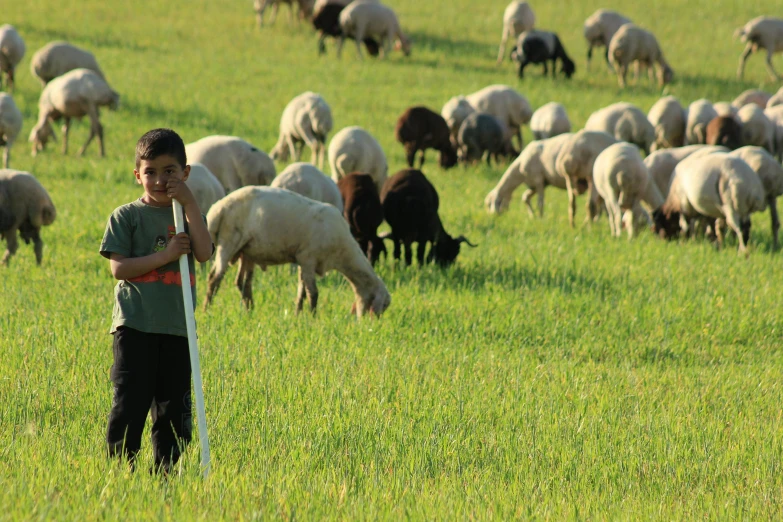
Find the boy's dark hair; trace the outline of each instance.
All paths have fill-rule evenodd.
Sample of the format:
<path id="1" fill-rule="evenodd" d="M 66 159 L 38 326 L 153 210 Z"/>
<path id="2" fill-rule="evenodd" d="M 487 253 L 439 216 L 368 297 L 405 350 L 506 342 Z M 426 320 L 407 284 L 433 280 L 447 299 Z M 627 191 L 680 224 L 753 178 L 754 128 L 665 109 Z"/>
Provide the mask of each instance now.
<path id="1" fill-rule="evenodd" d="M 180 136 L 173 130 L 164 128 L 159 128 L 148 131 L 137 142 L 135 154 L 135 160 L 136 170 L 140 167 L 141 160 L 150 160 L 165 154 L 173 156 L 183 169 L 187 163 L 185 147 L 184 143 Z"/>

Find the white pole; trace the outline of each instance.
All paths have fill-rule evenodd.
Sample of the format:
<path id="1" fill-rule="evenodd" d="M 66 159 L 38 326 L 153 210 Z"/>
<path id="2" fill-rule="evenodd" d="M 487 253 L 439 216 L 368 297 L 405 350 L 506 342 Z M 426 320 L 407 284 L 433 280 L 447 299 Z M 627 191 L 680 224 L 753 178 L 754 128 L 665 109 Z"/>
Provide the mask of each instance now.
<path id="1" fill-rule="evenodd" d="M 187 255 L 182 255 L 179 260 L 185 314 L 191 366 L 197 414 L 198 433 L 201 446 L 201 461 L 204 479 L 208 475 L 210 463 L 210 452 L 206 424 L 204 400 L 199 358 L 198 345 L 196 333 L 194 312 Z M 172 199 L 176 233 L 184 232 L 184 217 L 182 207 L 178 201 Z"/>

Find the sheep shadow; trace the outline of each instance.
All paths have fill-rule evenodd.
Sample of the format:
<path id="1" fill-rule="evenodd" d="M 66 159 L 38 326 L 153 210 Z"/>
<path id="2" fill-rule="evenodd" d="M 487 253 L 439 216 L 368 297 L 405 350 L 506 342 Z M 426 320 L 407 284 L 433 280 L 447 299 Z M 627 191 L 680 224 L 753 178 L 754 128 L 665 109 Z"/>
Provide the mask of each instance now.
<path id="1" fill-rule="evenodd" d="M 94 45 L 98 47 L 113 48 L 122 50 L 143 51 L 150 49 L 150 47 L 128 40 L 122 40 L 107 34 L 89 35 L 74 32 L 74 33 L 54 29 L 42 28 L 38 26 L 21 22 L 15 26 L 22 34 L 31 35 L 49 42 L 59 40 L 73 43 L 76 42 Z"/>
<path id="2" fill-rule="evenodd" d="M 235 123 L 228 123 L 227 119 L 217 118 L 195 108 L 183 109 L 178 109 L 145 103 L 134 100 L 129 100 L 121 103 L 120 110 L 131 112 L 150 121 L 167 121 L 172 126 L 185 125 L 192 125 L 195 121 L 200 126 L 210 129 L 210 133 L 214 134 L 229 135 L 251 136 L 256 134 L 256 129 L 242 126 Z"/>
<path id="3" fill-rule="evenodd" d="M 414 52 L 418 48 L 434 51 L 446 51 L 452 56 L 468 56 L 472 55 L 479 56 L 492 55 L 492 46 L 487 44 L 483 44 L 470 40 L 453 38 L 435 35 L 430 33 L 414 31 L 406 35 L 412 40 Z"/>

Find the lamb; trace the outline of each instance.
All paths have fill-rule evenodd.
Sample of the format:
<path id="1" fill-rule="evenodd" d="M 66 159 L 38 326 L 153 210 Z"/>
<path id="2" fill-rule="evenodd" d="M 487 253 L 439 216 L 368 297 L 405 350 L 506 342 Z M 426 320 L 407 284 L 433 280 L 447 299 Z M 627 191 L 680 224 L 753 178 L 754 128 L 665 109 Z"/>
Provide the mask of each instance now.
<path id="1" fill-rule="evenodd" d="M 664 197 L 668 194 L 672 175 L 674 170 L 678 163 L 693 154 L 705 154 L 718 151 L 729 152 L 726 148 L 717 146 L 695 145 L 690 145 L 682 147 L 659 150 L 644 158 L 644 163 L 647 168 L 653 182 Z"/>
<path id="2" fill-rule="evenodd" d="M 322 169 L 325 155 L 325 143 L 333 125 L 332 115 L 330 107 L 320 94 L 308 91 L 293 98 L 284 109 L 280 123 L 280 136 L 277 143 L 271 151 L 272 160 L 288 161 L 289 155 L 293 156 L 295 162 L 299 161 L 301 149 L 305 144 L 312 149 L 312 163 Z"/>
<path id="3" fill-rule="evenodd" d="M 481 160 L 486 152 L 487 165 L 490 165 L 490 160 L 493 155 L 498 163 L 501 156 L 516 155 L 510 141 L 510 137 L 506 136 L 502 124 L 492 115 L 482 112 L 474 112 L 463 121 L 458 134 L 458 142 L 459 148 L 458 155 L 462 161 L 471 162 Z"/>
<path id="4" fill-rule="evenodd" d="M 116 92 L 94 71 L 82 68 L 72 70 L 48 83 L 40 96 L 38 122 L 32 130 L 29 139 L 33 146 L 33 156 L 44 149 L 50 138 L 56 138 L 52 123 L 64 118 L 63 133 L 63 154 L 67 154 L 68 134 L 72 118 L 80 119 L 86 115 L 90 118 L 91 127 L 89 137 L 77 155 L 82 156 L 94 137 L 98 138 L 101 158 L 105 156 L 103 133 L 103 127 L 99 119 L 99 108 L 106 105 L 112 110 L 118 110 L 120 95 Z"/>
<path id="5" fill-rule="evenodd" d="M 569 119 L 564 106 L 555 102 L 549 102 L 538 109 L 533 113 L 530 125 L 531 130 L 535 140 L 540 140 L 571 132 L 571 123 Z"/>
<path id="6" fill-rule="evenodd" d="M 503 19 L 503 27 L 497 60 L 497 64 L 500 64 L 504 58 L 506 45 L 509 39 L 513 41 L 523 32 L 533 29 L 535 22 L 535 15 L 528 2 L 524 1 L 513 0 L 505 9 Z"/>
<path id="7" fill-rule="evenodd" d="M 420 266 L 424 265 L 426 243 L 432 243 L 426 259 L 427 263 L 434 261 L 441 267 L 446 267 L 454 263 L 460 251 L 460 245 L 464 242 L 475 248 L 463 235 L 455 239 L 446 232 L 438 215 L 439 198 L 436 190 L 420 170 L 404 169 L 391 176 L 380 194 L 385 218 L 391 227 L 391 233 L 383 236 L 392 240 L 394 244 L 394 260 L 400 260 L 402 247 L 405 247 L 405 263 L 409 266 L 412 262 L 412 243 L 417 242 L 417 259 Z"/>
<path id="8" fill-rule="evenodd" d="M 612 236 L 621 237 L 623 221 L 627 224 L 629 240 L 635 235 L 635 226 L 643 212 L 641 206 L 641 202 L 648 190 L 648 184 L 654 185 L 646 166 L 640 155 L 639 148 L 635 145 L 621 142 L 611 145 L 602 151 L 596 158 L 593 170 L 593 180 L 597 192 L 604 200 L 609 216 L 609 223 Z M 664 201 L 658 192 L 656 204 L 660 205 Z M 623 212 L 631 214 L 624 219 Z"/>
<path id="9" fill-rule="evenodd" d="M 355 1 L 350 4 L 340 13 L 339 20 L 342 33 L 338 39 L 337 54 L 340 58 L 345 37 L 354 38 L 359 58 L 362 59 L 361 42 L 366 38 L 374 38 L 380 45 L 380 56 L 384 59 L 391 51 L 392 41 L 396 39 L 398 43 L 394 48 L 400 48 L 407 57 L 411 52 L 411 44 L 406 35 L 402 32 L 397 16 L 392 9 L 378 2 L 370 1 Z"/>
<path id="10" fill-rule="evenodd" d="M 23 120 L 21 112 L 16 105 L 11 95 L 0 92 L 0 146 L 5 145 L 3 157 L 3 168 L 8 169 L 10 162 L 10 150 L 20 131 L 21 132 Z"/>
<path id="11" fill-rule="evenodd" d="M 609 57 L 609 45 L 613 36 L 620 27 L 628 23 L 633 23 L 630 19 L 614 11 L 605 9 L 599 9 L 588 18 L 587 18 L 584 24 L 584 36 L 588 43 L 587 60 L 587 69 L 589 70 L 592 53 L 594 47 L 605 47 L 605 57 L 607 64 L 611 65 Z"/>
<path id="12" fill-rule="evenodd" d="M 14 27 L 8 24 L 0 26 L 0 73 L 5 73 L 8 93 L 12 92 L 14 87 L 15 72 L 16 68 L 24 56 L 26 49 L 24 41 Z M 2 87 L 2 79 L 0 76 L 0 87 Z"/>
<path id="13" fill-rule="evenodd" d="M 770 108 L 777 105 L 783 105 L 783 87 L 781 87 L 767 102 L 766 108 Z"/>
<path id="14" fill-rule="evenodd" d="M 575 72 L 575 65 L 566 52 L 557 34 L 552 32 L 536 30 L 529 30 L 519 35 L 516 47 L 511 57 L 519 64 L 518 73 L 519 78 L 523 78 L 524 68 L 529 64 L 543 64 L 544 76 L 548 73 L 547 61 L 552 60 L 552 76 L 556 77 L 556 62 L 559 58 L 561 62 L 561 71 L 569 80 Z"/>
<path id="15" fill-rule="evenodd" d="M 725 222 L 736 232 L 739 239 L 739 253 L 746 253 L 751 224 L 750 213 L 763 211 L 766 206 L 764 187 L 753 169 L 743 160 L 725 153 L 714 153 L 698 156 L 693 156 L 679 163 L 675 169 L 668 196 L 662 208 L 663 219 L 654 225 L 654 232 L 663 238 L 670 239 L 679 235 L 681 231 L 687 234 L 691 227 L 689 221 L 695 218 L 716 219 L 714 228 L 717 235 L 718 246 L 722 246 L 723 238 L 722 230 Z"/>
<path id="16" fill-rule="evenodd" d="M 247 185 L 269 185 L 277 174 L 273 160 L 265 153 L 239 137 L 218 135 L 211 135 L 186 145 L 186 153 L 189 161 L 203 163 L 218 179 L 228 193 Z"/>
<path id="17" fill-rule="evenodd" d="M 406 160 L 409 167 L 413 168 L 416 152 L 421 151 L 419 169 L 423 166 L 425 159 L 425 152 L 429 147 L 440 151 L 440 166 L 445 169 L 452 167 L 457 163 L 457 153 L 450 139 L 450 134 L 448 126 L 444 119 L 438 114 L 423 106 L 415 106 L 407 109 L 398 119 L 395 129 L 395 139 L 402 144 L 406 153 Z"/>
<path id="18" fill-rule="evenodd" d="M 650 123 L 654 128 L 655 134 L 655 140 L 650 147 L 650 152 L 665 148 L 681 147 L 684 143 L 685 137 L 686 116 L 685 111 L 677 98 L 671 96 L 667 96 L 660 99 L 653 105 L 648 113 L 647 118 Z"/>
<path id="19" fill-rule="evenodd" d="M 351 233 L 373 266 L 379 258 L 381 253 L 386 254 L 386 249 L 382 239 L 377 236 L 377 228 L 383 223 L 384 217 L 383 210 L 377 189 L 371 176 L 360 173 L 353 173 L 340 179 L 337 185 L 344 204 L 343 214 L 349 225 Z"/>
<path id="20" fill-rule="evenodd" d="M 494 116 L 508 127 L 509 131 L 517 136 L 519 149 L 524 148 L 521 127 L 530 122 L 533 112 L 528 100 L 512 88 L 504 85 L 492 85 L 466 96 L 457 96 L 450 99 L 443 107 L 441 114 L 448 124 L 452 137 L 453 143 L 457 144 L 457 135 L 464 119 L 472 112 L 485 112 Z"/>
<path id="21" fill-rule="evenodd" d="M 327 36 L 338 38 L 342 33 L 339 23 L 339 18 L 340 14 L 349 2 L 329 0 L 328 2 L 316 2 L 312 23 L 315 29 L 320 32 L 318 47 L 320 55 L 326 52 L 325 40 Z M 377 42 L 371 38 L 365 38 L 363 42 L 369 54 L 374 57 L 379 55 L 379 46 Z"/>
<path id="22" fill-rule="evenodd" d="M 775 128 L 775 153 L 779 161 L 783 161 L 783 105 L 776 105 L 768 108 L 764 112 L 765 116 L 770 120 Z"/>
<path id="23" fill-rule="evenodd" d="M 328 157 L 333 180 L 337 183 L 342 178 L 353 172 L 360 172 L 369 174 L 373 179 L 379 194 L 387 178 L 388 166 L 386 157 L 378 141 L 365 130 L 357 126 L 345 128 L 338 132 L 331 141 L 328 150 Z"/>
<path id="24" fill-rule="evenodd" d="M 652 65 L 658 63 L 658 81 L 660 86 L 671 83 L 673 76 L 673 71 L 665 59 L 657 40 L 653 34 L 631 23 L 628 23 L 620 27 L 614 35 L 609 45 L 608 53 L 611 64 L 616 71 L 620 87 L 625 87 L 626 83 L 625 79 L 629 65 L 634 62 L 647 67 L 652 81 Z"/>
<path id="25" fill-rule="evenodd" d="M 750 54 L 763 49 L 767 49 L 766 67 L 771 77 L 776 81 L 780 81 L 781 77 L 776 72 L 771 61 L 774 53 L 783 52 L 783 19 L 761 16 L 751 20 L 743 27 L 739 28 L 735 31 L 734 36 L 747 44 L 740 58 L 737 74 L 738 78 L 742 79 L 746 60 Z"/>
<path id="26" fill-rule="evenodd" d="M 248 309 L 253 306 L 252 284 L 254 268 L 257 263 L 264 271 L 267 266 L 295 263 L 299 266 L 299 282 L 296 301 L 296 312 L 301 312 L 306 293 L 311 309 L 315 313 L 318 296 L 315 275 L 322 276 L 331 270 L 337 270 L 347 278 L 355 294 L 355 299 L 351 311 L 360 317 L 366 314 L 381 315 L 390 305 L 391 297 L 383 281 L 379 278 L 350 232 L 349 227 L 342 215 L 334 206 L 316 201 L 280 188 L 249 186 L 234 191 L 212 207 L 207 217 L 209 231 L 216 245 L 215 261 L 209 273 L 205 309 L 211 304 L 231 260 L 240 260 L 236 283 L 241 292 L 243 302 Z"/>
<path id="27" fill-rule="evenodd" d="M 655 129 L 646 116 L 639 108 L 632 104 L 624 102 L 619 102 L 606 107 L 595 112 L 589 117 L 583 129 L 591 131 L 602 131 L 614 136 L 618 141 L 625 141 L 636 145 L 648 154 L 657 137 Z"/>
<path id="28" fill-rule="evenodd" d="M 293 163 L 281 172 L 273 181 L 270 186 L 288 190 L 317 201 L 332 205 L 341 212 L 343 211 L 343 202 L 342 197 L 335 182 L 313 165 L 306 163 Z"/>
<path id="29" fill-rule="evenodd" d="M 706 127 L 718 115 L 713 106 L 707 99 L 702 98 L 691 103 L 688 108 L 686 116 L 686 132 L 685 145 L 698 144 L 706 144 Z"/>
<path id="30" fill-rule="evenodd" d="M 269 22 L 274 23 L 280 4 L 284 3 L 288 4 L 290 9 L 289 14 L 290 21 L 294 21 L 294 6 L 296 5 L 298 9 L 298 18 L 303 19 L 308 18 L 312 15 L 314 4 L 313 0 L 254 0 L 254 9 L 259 28 L 263 27 L 263 13 L 270 4 L 272 7 L 272 15 Z"/>
<path id="31" fill-rule="evenodd" d="M 75 69 L 88 69 L 95 72 L 105 82 L 105 77 L 98 64 L 94 55 L 90 52 L 64 41 L 54 41 L 44 46 L 33 55 L 31 63 L 31 71 L 34 77 L 38 78 L 44 87 L 52 80 Z"/>
<path id="32" fill-rule="evenodd" d="M 753 89 L 749 89 L 740 94 L 732 103 L 732 106 L 739 109 L 748 104 L 754 104 L 763 110 L 767 105 L 768 101 L 772 98 L 772 94 L 759 90 Z"/>
<path id="33" fill-rule="evenodd" d="M 744 160 L 758 176 L 764 189 L 766 202 L 770 209 L 771 225 L 773 236 L 773 249 L 777 250 L 779 245 L 778 240 L 778 233 L 780 226 L 776 203 L 776 199 L 783 194 L 783 166 L 763 148 L 751 146 L 746 146 L 733 151 L 729 155 Z"/>
<path id="34" fill-rule="evenodd" d="M 189 175 L 185 183 L 189 187 L 195 198 L 202 213 L 206 214 L 212 206 L 226 195 L 225 189 L 220 182 L 208 168 L 201 163 L 195 162 L 191 162 Z"/>
<path id="35" fill-rule="evenodd" d="M 761 108 L 754 104 L 750 104 L 743 107 L 739 110 L 737 116 L 742 127 L 742 141 L 743 145 L 753 145 L 763 147 L 773 154 L 775 151 L 775 125 L 766 116 Z"/>
<path id="36" fill-rule="evenodd" d="M 730 116 L 736 118 L 738 112 L 738 108 L 728 102 L 717 102 L 713 104 L 713 108 L 716 112 L 718 116 Z"/>
<path id="37" fill-rule="evenodd" d="M 706 132 L 706 143 L 709 145 L 720 145 L 732 150 L 736 149 L 742 146 L 742 127 L 736 117 L 730 116 L 719 116 L 715 118 L 707 125 Z"/>
<path id="38" fill-rule="evenodd" d="M 527 206 L 530 216 L 534 217 L 534 212 L 531 202 L 532 196 L 537 195 L 538 216 L 543 217 L 544 207 L 544 191 L 547 186 L 553 186 L 560 189 L 566 189 L 565 178 L 557 174 L 556 165 L 556 159 L 562 147 L 573 134 L 565 133 L 554 137 L 531 142 L 526 147 L 507 169 L 499 182 L 485 198 L 485 205 L 489 213 L 500 214 L 506 211 L 510 203 L 514 190 L 523 183 L 529 187 L 521 197 Z"/>
<path id="39" fill-rule="evenodd" d="M 40 236 L 41 227 L 51 225 L 56 217 L 56 209 L 48 193 L 32 174 L 27 172 L 5 169 L 0 171 L 0 237 L 5 239 L 7 248 L 2 259 L 2 263 L 7 265 L 18 249 L 17 232 L 27 245 L 32 239 L 37 265 L 42 263 L 43 242 Z"/>
<path id="40" fill-rule="evenodd" d="M 596 214 L 596 202 L 597 196 L 593 183 L 592 176 L 595 159 L 604 149 L 618 141 L 612 136 L 602 131 L 591 131 L 583 129 L 569 137 L 562 147 L 556 159 L 556 172 L 565 180 L 569 201 L 569 224 L 573 229 L 576 209 L 576 195 L 575 188 L 586 185 L 589 192 L 589 196 L 587 204 L 588 220 L 593 219 Z M 585 191 L 580 189 L 580 193 Z"/>

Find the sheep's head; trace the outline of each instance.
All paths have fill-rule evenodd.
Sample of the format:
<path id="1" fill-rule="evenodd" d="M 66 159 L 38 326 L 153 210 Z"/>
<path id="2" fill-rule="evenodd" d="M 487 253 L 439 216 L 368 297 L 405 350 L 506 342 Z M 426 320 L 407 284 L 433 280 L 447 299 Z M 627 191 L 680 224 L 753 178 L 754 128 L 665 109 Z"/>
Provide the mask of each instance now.
<path id="1" fill-rule="evenodd" d="M 118 110 L 120 102 L 120 96 L 117 92 L 112 90 L 110 100 L 108 105 L 110 110 L 114 111 Z"/>
<path id="2" fill-rule="evenodd" d="M 567 79 L 571 78 L 575 72 L 576 68 L 575 63 L 568 58 L 564 57 L 562 60 L 562 65 L 561 72 L 565 75 Z"/>
<path id="3" fill-rule="evenodd" d="M 410 39 L 405 36 L 401 34 L 395 44 L 394 49 L 397 50 L 401 50 L 406 57 L 411 55 L 411 47 L 412 43 Z"/>
<path id="4" fill-rule="evenodd" d="M 56 139 L 56 135 L 52 126 L 48 119 L 43 122 L 39 122 L 32 130 L 30 135 L 28 141 L 33 144 L 32 151 L 32 155 L 34 156 L 39 152 L 43 151 L 48 143 L 49 139 Z"/>
<path id="5" fill-rule="evenodd" d="M 440 152 L 439 162 L 441 167 L 445 169 L 451 168 L 457 164 L 458 160 L 457 153 L 453 146 L 449 143 L 448 147 L 444 147 Z"/>
<path id="6" fill-rule="evenodd" d="M 680 216 L 680 212 L 666 211 L 662 209 L 656 209 L 653 213 L 653 222 L 652 229 L 654 233 L 663 239 L 673 239 L 679 236 L 681 230 L 679 222 Z"/>
<path id="7" fill-rule="evenodd" d="M 509 205 L 509 201 L 498 189 L 494 189 L 485 197 L 485 206 L 488 212 L 500 215 L 508 209 Z"/>
<path id="8" fill-rule="evenodd" d="M 366 293 L 357 293 L 357 298 L 354 302 L 351 309 L 351 315 L 355 314 L 359 319 L 367 314 L 374 315 L 379 317 L 390 305 L 391 297 L 386 287 L 380 279 L 378 279 L 378 284 Z"/>
<path id="9" fill-rule="evenodd" d="M 457 238 L 453 238 L 447 234 L 444 233 L 444 237 L 441 237 L 432 247 L 434 251 L 432 254 L 433 258 L 438 265 L 445 268 L 454 263 L 460 251 L 460 246 L 463 242 L 472 247 L 478 246 L 473 244 L 464 236 L 460 236 Z"/>
<path id="10" fill-rule="evenodd" d="M 660 74 L 660 81 L 661 85 L 665 85 L 669 84 L 673 81 L 674 73 L 673 69 L 667 65 L 664 65 Z"/>

